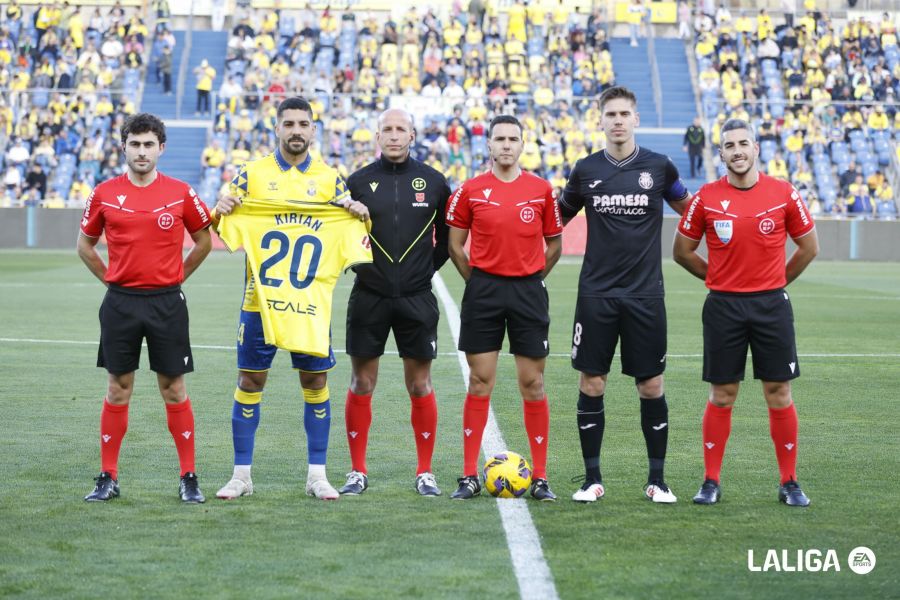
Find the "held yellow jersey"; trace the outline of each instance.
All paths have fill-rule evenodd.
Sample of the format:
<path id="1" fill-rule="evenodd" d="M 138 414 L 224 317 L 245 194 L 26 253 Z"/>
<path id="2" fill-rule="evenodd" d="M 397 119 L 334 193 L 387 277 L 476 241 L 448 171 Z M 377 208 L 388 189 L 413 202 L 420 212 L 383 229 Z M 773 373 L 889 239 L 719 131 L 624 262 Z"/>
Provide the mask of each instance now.
<path id="1" fill-rule="evenodd" d="M 243 247 L 247 256 L 247 273 L 243 309 L 260 313 L 266 342 L 281 348 L 314 356 L 327 356 L 329 351 L 332 292 L 340 273 L 355 264 L 373 261 L 366 226 L 343 209 L 328 203 L 348 192 L 335 171 L 320 161 L 308 160 L 306 173 L 296 166 L 281 170 L 283 161 L 277 153 L 246 164 L 236 178 L 235 185 L 244 197 L 242 205 L 230 215 L 222 217 L 217 230 L 231 252 Z"/>

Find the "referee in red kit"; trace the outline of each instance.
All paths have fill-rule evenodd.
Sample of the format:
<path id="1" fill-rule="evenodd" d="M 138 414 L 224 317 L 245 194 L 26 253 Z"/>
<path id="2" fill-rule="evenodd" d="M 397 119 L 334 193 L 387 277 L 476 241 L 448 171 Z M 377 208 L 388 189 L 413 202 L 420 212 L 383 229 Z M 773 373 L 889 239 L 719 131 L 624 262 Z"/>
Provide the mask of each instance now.
<path id="1" fill-rule="evenodd" d="M 792 398 L 790 381 L 800 375 L 796 349 L 792 307 L 785 286 L 795 280 L 818 254 L 818 242 L 814 221 L 798 192 L 787 182 L 759 173 L 757 163 L 759 147 L 751 126 L 744 120 L 730 119 L 722 126 L 720 154 L 728 175 L 699 189 L 681 219 L 674 244 L 674 259 L 693 275 L 705 280 L 709 292 L 702 311 L 704 346 L 703 379 L 712 385 L 702 424 L 705 472 L 705 480 L 693 501 L 699 504 L 715 504 L 721 497 L 720 470 L 731 427 L 732 408 L 744 375 L 748 344 L 752 352 L 754 377 L 761 380 L 769 412 L 770 429 L 780 473 L 779 500 L 791 506 L 808 506 L 810 502 L 796 481 L 796 460 L 798 440 L 798 418 Z M 788 234 L 798 247 L 785 263 L 785 245 Z M 705 233 L 709 262 L 695 252 Z"/>
<path id="2" fill-rule="evenodd" d="M 495 384 L 498 358 L 505 332 L 509 331 L 510 351 L 515 357 L 519 389 L 523 399 L 524 420 L 532 455 L 533 479 L 530 493 L 537 500 L 552 501 L 557 498 L 548 485 L 546 470 L 549 423 L 549 407 L 543 383 L 545 361 L 548 354 L 549 300 L 544 280 L 560 257 L 562 244 L 562 223 L 551 183 L 521 170 L 517 162 L 523 150 L 523 129 L 519 120 L 508 114 L 493 118 L 488 131 L 488 145 L 492 161 L 492 171 L 466 181 L 451 198 L 447 210 L 450 257 L 467 284 L 462 302 L 459 350 L 466 352 L 470 375 L 463 416 L 464 472 L 451 499 L 470 499 L 482 491 L 477 474 L 477 461 L 489 409 L 490 396 Z M 463 249 L 471 231 L 471 257 Z"/>
<path id="3" fill-rule="evenodd" d="M 155 167 L 167 141 L 164 123 L 152 114 L 142 113 L 128 118 L 120 133 L 127 164 L 126 173 L 97 185 L 86 203 L 77 244 L 77 252 L 90 271 L 109 288 L 99 310 L 101 335 L 97 365 L 108 370 L 108 387 L 100 418 L 101 471 L 93 491 L 85 497 L 85 501 L 107 501 L 119 495 L 118 455 L 128 425 L 128 407 L 134 387 L 134 375 L 139 365 L 142 340 L 146 337 L 150 368 L 156 372 L 159 390 L 166 406 L 168 427 L 176 445 L 181 471 L 179 497 L 186 503 L 204 503 L 195 471 L 194 414 L 185 388 L 184 374 L 193 371 L 186 300 L 179 284 L 194 272 L 211 250 L 210 213 L 188 184 L 159 173 Z M 105 232 L 110 265 L 105 264 L 95 247 Z M 195 246 L 183 257 L 185 230 L 192 236 Z"/>

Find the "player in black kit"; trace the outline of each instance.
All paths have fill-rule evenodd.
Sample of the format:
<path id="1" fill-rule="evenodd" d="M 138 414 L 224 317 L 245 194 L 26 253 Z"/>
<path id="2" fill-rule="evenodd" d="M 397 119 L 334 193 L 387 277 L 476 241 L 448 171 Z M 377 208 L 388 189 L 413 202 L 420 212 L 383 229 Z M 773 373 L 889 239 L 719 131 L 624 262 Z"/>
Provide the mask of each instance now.
<path id="1" fill-rule="evenodd" d="M 431 363 L 437 352 L 438 306 L 431 289 L 431 277 L 448 259 L 448 229 L 444 222 L 445 204 L 451 192 L 444 175 L 409 156 L 409 149 L 415 138 L 412 117 L 404 110 L 390 109 L 379 116 L 377 139 L 382 154 L 377 160 L 351 174 L 348 181 L 351 197 L 367 206 L 372 220 L 371 240 L 374 262 L 354 268 L 357 276 L 348 302 L 346 340 L 347 353 L 351 356 L 352 373 L 345 411 L 346 426 L 352 466 L 345 486 L 338 491 L 345 495 L 359 495 L 368 488 L 366 456 L 368 434 L 372 416 L 371 402 L 387 337 L 392 329 L 404 367 L 405 380 L 411 403 L 411 421 L 414 433 L 418 460 L 414 489 L 423 496 L 441 495 L 431 468 L 437 422 L 437 407 L 430 375 Z"/>
<path id="2" fill-rule="evenodd" d="M 600 97 L 601 123 L 607 138 L 607 148 L 580 160 L 573 169 L 558 205 L 565 224 L 584 207 L 587 224 L 587 246 L 580 278 L 573 330 L 572 366 L 581 372 L 577 419 L 586 474 L 584 485 L 572 495 L 575 501 L 592 502 L 605 494 L 600 468 L 600 452 L 605 424 L 604 392 L 617 342 L 621 339 L 622 373 L 634 377 L 640 398 L 641 424 L 647 447 L 650 471 L 644 494 L 656 503 L 674 503 L 677 499 L 664 481 L 664 464 L 668 435 L 668 411 L 662 382 L 666 358 L 666 319 L 661 261 L 661 234 L 664 200 L 681 215 L 690 197 L 669 157 L 636 146 L 634 130 L 639 123 L 636 98 L 629 89 L 617 86 L 607 89 Z"/>

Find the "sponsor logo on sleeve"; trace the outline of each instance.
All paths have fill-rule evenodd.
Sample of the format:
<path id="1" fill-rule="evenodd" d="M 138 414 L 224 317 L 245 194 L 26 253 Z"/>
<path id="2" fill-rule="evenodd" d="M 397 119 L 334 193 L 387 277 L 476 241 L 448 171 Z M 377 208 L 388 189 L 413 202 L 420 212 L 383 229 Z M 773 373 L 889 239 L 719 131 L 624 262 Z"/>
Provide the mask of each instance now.
<path id="1" fill-rule="evenodd" d="M 462 187 L 459 187 L 453 196 L 447 211 L 447 221 L 454 221 L 454 213 L 462 191 Z"/>

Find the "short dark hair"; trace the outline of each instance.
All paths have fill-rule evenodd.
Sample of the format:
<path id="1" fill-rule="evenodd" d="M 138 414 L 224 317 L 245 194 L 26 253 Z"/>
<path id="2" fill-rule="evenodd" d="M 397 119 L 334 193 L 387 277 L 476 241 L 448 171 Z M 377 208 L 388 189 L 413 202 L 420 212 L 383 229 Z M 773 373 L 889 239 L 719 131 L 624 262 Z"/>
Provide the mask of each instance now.
<path id="1" fill-rule="evenodd" d="M 286 110 L 299 110 L 306 111 L 312 118 L 313 114 L 313 111 L 310 103 L 304 97 L 295 96 L 283 100 L 278 106 L 276 116 L 279 121 Z"/>
<path id="2" fill-rule="evenodd" d="M 495 126 L 501 124 L 511 124 L 517 126 L 521 135 L 523 131 L 523 127 L 521 123 L 514 115 L 502 114 L 494 117 L 489 124 L 488 133 L 488 139 L 492 138 L 492 133 Z"/>
<path id="3" fill-rule="evenodd" d="M 623 86 L 613 86 L 602 92 L 599 98 L 601 112 L 604 108 L 606 103 L 615 99 L 624 99 L 630 101 L 633 105 L 637 106 L 637 99 L 635 94 L 629 89 Z"/>
<path id="4" fill-rule="evenodd" d="M 150 132 L 154 133 L 158 139 L 160 145 L 164 144 L 167 138 L 165 125 L 161 119 L 154 115 L 149 113 L 138 113 L 127 118 L 121 129 L 121 143 L 125 144 L 130 134 L 140 134 Z"/>
<path id="5" fill-rule="evenodd" d="M 752 140 L 756 141 L 756 135 L 752 125 L 743 119 L 737 118 L 732 118 L 727 120 L 722 126 L 720 133 L 721 135 L 721 143 L 724 143 L 724 134 L 729 131 L 743 129 L 748 131 Z"/>

